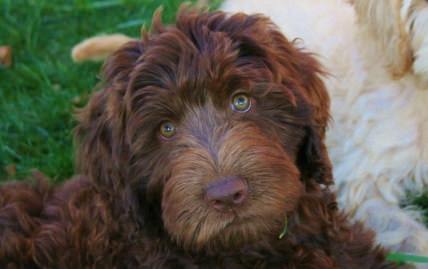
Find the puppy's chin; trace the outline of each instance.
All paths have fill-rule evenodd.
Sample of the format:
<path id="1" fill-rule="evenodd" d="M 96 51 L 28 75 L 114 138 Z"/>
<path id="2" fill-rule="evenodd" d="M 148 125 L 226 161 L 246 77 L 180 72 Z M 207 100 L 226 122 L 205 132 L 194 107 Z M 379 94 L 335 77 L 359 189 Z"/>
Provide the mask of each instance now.
<path id="1" fill-rule="evenodd" d="M 230 250 L 236 251 L 236 250 L 249 245 L 253 246 L 258 244 L 258 242 L 264 242 L 270 240 L 277 239 L 284 227 L 288 207 L 283 201 L 282 206 L 278 205 L 273 211 L 272 208 L 264 208 L 266 214 L 262 215 L 258 212 L 256 215 L 250 208 L 236 212 L 229 212 L 221 213 L 214 210 L 208 210 L 205 216 L 201 218 L 198 216 L 190 217 L 187 222 L 189 224 L 184 227 L 169 225 L 165 225 L 170 236 L 179 246 L 187 251 L 194 252 L 203 252 L 207 254 L 213 254 L 221 252 L 226 252 Z M 168 223 L 167 216 L 164 216 L 164 222 Z M 251 205 L 256 207 L 259 205 Z"/>

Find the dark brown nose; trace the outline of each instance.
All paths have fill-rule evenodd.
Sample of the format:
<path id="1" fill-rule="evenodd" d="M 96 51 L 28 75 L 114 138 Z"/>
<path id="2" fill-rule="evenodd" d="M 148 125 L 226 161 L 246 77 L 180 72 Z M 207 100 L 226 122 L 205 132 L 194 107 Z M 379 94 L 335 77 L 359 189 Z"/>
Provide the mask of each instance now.
<path id="1" fill-rule="evenodd" d="M 242 178 L 235 176 L 229 176 L 221 179 L 208 185 L 205 190 L 206 198 L 209 204 L 213 207 L 218 210 L 222 210 L 229 209 L 235 206 L 242 204 L 245 200 L 247 196 L 248 192 L 248 187 L 246 181 Z"/>

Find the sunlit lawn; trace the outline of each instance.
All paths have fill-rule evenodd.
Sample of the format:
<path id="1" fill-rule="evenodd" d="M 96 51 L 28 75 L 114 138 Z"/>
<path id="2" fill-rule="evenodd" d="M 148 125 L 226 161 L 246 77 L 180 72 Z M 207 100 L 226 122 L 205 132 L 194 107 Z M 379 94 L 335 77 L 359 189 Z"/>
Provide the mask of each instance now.
<path id="1" fill-rule="evenodd" d="M 71 1 L 55 0 L 0 0 L 0 45 L 12 45 L 14 56 L 14 66 L 10 69 L 0 69 L 0 176 L 3 180 L 11 177 L 18 178 L 25 178 L 34 167 L 56 180 L 62 180 L 73 174 L 72 129 L 74 125 L 72 114 L 75 108 L 84 104 L 97 81 L 100 64 L 87 63 L 79 65 L 73 63 L 69 57 L 72 46 L 84 38 L 97 34 L 119 32 L 137 36 L 142 25 L 149 25 L 154 10 L 162 4 L 164 8 L 163 19 L 169 22 L 174 19 L 176 10 L 182 1 L 174 0 L 108 0 L 100 1 L 78 0 Z"/>

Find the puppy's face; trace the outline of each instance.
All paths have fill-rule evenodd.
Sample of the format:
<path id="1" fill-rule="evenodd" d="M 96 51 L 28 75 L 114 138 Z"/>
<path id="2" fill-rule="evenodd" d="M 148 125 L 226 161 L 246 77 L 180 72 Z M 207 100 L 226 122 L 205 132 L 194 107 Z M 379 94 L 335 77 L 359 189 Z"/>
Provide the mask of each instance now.
<path id="1" fill-rule="evenodd" d="M 148 155 L 157 160 L 149 184 L 152 189 L 161 189 L 162 218 L 166 229 L 175 240 L 184 246 L 198 249 L 208 245 L 232 246 L 272 233 L 278 235 L 284 224 L 285 213 L 292 211 L 303 189 L 299 170 L 296 163 L 298 149 L 304 135 L 303 129 L 292 124 L 305 118 L 296 111 L 290 99 L 282 95 L 274 85 L 267 86 L 262 84 L 236 88 L 228 87 L 223 89 L 215 88 L 207 89 L 200 97 L 200 102 L 193 102 L 185 98 L 181 98 L 171 93 L 160 98 L 168 103 L 177 102 L 180 106 L 169 110 L 171 114 L 158 118 L 158 130 L 154 132 L 154 140 L 157 139 L 155 151 Z M 181 113 L 175 109 L 183 108 Z M 224 95 L 219 93 L 224 90 Z"/>
<path id="2" fill-rule="evenodd" d="M 175 27 L 164 27 L 155 19 L 153 33 L 144 37 L 142 42 L 131 43 L 117 53 L 106 66 L 107 87 L 92 98 L 87 108 L 81 115 L 81 123 L 77 131 L 80 142 L 81 169 L 99 183 L 121 191 L 125 188 L 134 195 L 133 206 L 143 212 L 157 212 L 166 233 L 181 247 L 195 251 L 233 248 L 262 239 L 276 237 L 283 229 L 285 216 L 293 211 L 302 193 L 309 190 L 314 183 L 330 184 L 330 165 L 322 141 L 328 114 L 328 99 L 323 85 L 318 77 L 319 67 L 310 55 L 298 50 L 281 35 L 267 19 L 259 16 L 234 15 L 229 17 L 222 13 L 202 14 L 183 10 L 179 15 Z M 150 223 L 153 216 L 143 215 L 144 223 Z M 90 148 L 101 151 L 96 155 Z"/>

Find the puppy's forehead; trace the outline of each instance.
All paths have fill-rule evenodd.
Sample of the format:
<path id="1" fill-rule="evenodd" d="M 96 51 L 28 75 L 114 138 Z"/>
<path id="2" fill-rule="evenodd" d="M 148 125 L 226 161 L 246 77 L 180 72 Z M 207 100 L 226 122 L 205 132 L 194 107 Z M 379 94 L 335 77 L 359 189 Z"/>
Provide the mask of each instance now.
<path id="1" fill-rule="evenodd" d="M 268 66 L 265 48 L 250 36 L 228 32 L 212 23 L 202 20 L 198 25 L 185 26 L 181 25 L 169 27 L 162 32 L 151 36 L 144 42 L 144 52 L 132 75 L 132 88 L 136 90 L 147 91 L 153 94 L 164 92 L 170 92 L 186 101 L 201 103 L 209 96 L 215 104 L 220 102 L 236 90 L 242 88 L 249 88 L 251 83 L 255 81 L 267 81 L 272 80 L 272 73 Z M 233 25 L 233 20 L 228 23 Z"/>
<path id="2" fill-rule="evenodd" d="M 181 96 L 184 95 L 198 99 L 207 95 L 208 91 L 215 90 L 217 95 L 233 86 L 230 82 L 240 81 L 238 74 L 233 74 L 235 60 L 236 62 L 238 52 L 226 38 L 214 39 L 212 47 L 204 47 L 198 48 L 190 39 L 175 29 L 161 35 L 150 43 L 142 59 L 142 63 L 138 68 L 136 75 L 137 79 L 140 84 L 138 88 L 143 89 L 149 86 L 153 86 L 177 93 Z M 221 49 L 216 49 L 220 47 L 224 47 Z"/>

